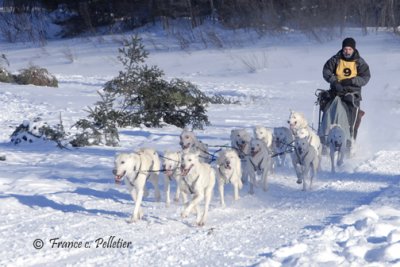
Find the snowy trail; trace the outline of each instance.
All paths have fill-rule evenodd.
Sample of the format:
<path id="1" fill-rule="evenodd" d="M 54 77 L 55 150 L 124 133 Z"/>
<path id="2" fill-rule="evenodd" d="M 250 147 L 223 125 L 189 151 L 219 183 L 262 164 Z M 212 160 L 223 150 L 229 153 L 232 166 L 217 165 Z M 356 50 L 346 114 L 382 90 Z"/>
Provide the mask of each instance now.
<path id="1" fill-rule="evenodd" d="M 236 202 L 232 201 L 232 190 L 228 184 L 226 192 L 227 208 L 220 208 L 218 193 L 215 190 L 208 223 L 203 229 L 193 226 L 194 216 L 184 219 L 179 218 L 181 207 L 173 203 L 170 208 L 165 208 L 165 204 L 155 202 L 151 195 L 143 204 L 145 212 L 144 220 L 134 225 L 125 223 L 133 210 L 133 204 L 124 187 L 113 185 L 111 173 L 114 151 L 107 149 L 85 149 L 73 151 L 54 151 L 49 153 L 46 149 L 39 148 L 31 152 L 19 152 L 15 147 L 3 146 L 7 151 L 11 164 L 1 165 L 2 183 L 0 188 L 3 193 L 1 197 L 7 200 L 7 209 L 0 215 L 5 219 L 1 229 L 8 233 L 8 239 L 15 240 L 15 248 L 25 248 L 25 250 L 9 251 L 3 251 L 1 257 L 6 265 L 18 258 L 17 265 L 22 266 L 33 265 L 50 266 L 54 263 L 60 263 L 67 255 L 69 263 L 88 264 L 96 257 L 105 256 L 101 265 L 106 266 L 116 260 L 103 254 L 112 253 L 122 254 L 117 262 L 125 263 L 131 260 L 140 266 L 147 265 L 191 265 L 202 261 L 206 265 L 241 266 L 252 265 L 260 262 L 275 249 L 292 241 L 294 237 L 301 237 L 322 229 L 338 220 L 357 205 L 368 205 L 381 189 L 393 183 L 393 176 L 370 174 L 374 169 L 372 162 L 385 158 L 387 154 L 378 155 L 373 159 L 363 161 L 350 172 L 344 172 L 334 175 L 322 171 L 311 192 L 302 192 L 291 168 L 278 169 L 275 175 L 270 177 L 270 189 L 266 194 L 258 187 L 255 195 L 249 195 L 247 185 L 241 192 L 242 198 Z M 134 244 L 130 250 L 106 251 L 93 248 L 87 249 L 52 249 L 49 242 L 38 254 L 31 246 L 31 242 L 37 237 L 48 239 L 59 237 L 65 240 L 75 240 L 90 241 L 109 236 L 123 237 Z M 150 143 L 158 135 L 162 135 L 162 129 L 148 135 Z M 23 211 L 24 215 L 17 215 Z M 102 225 L 100 229 L 95 225 Z M 356 168 L 359 172 L 353 173 Z"/>

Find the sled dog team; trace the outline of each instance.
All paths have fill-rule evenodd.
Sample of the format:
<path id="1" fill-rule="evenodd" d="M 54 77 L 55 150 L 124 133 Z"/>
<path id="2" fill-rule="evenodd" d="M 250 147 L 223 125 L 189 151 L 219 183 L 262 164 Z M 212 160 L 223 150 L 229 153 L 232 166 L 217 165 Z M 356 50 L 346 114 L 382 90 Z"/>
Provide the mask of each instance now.
<path id="1" fill-rule="evenodd" d="M 279 127 L 271 129 L 260 126 L 254 127 L 254 138 L 244 129 L 232 129 L 230 137 L 232 147 L 219 151 L 215 168 L 210 164 L 213 159 L 213 155 L 209 153 L 207 145 L 198 140 L 193 132 L 184 129 L 180 136 L 181 151 L 165 151 L 161 157 L 154 149 L 144 148 L 132 153 L 122 153 L 116 156 L 113 172 L 116 184 L 124 181 L 135 203 L 134 210 L 130 222 L 135 222 L 141 219 L 143 215 L 141 204 L 143 197 L 146 193 L 146 185 L 147 180 L 154 185 L 156 200 L 160 201 L 160 193 L 158 182 L 160 171 L 164 174 L 165 179 L 164 184 L 167 206 L 171 204 L 170 193 L 170 181 L 176 181 L 176 190 L 173 201 L 179 201 L 180 196 L 184 204 L 184 208 L 181 214 L 183 218 L 189 216 L 193 210 L 197 215 L 196 225 L 203 226 L 206 221 L 215 183 L 217 182 L 221 205 L 225 207 L 224 194 L 224 185 L 230 183 L 234 187 L 234 200 L 239 200 L 239 191 L 245 182 L 249 182 L 249 193 L 254 194 L 254 187 L 260 185 L 264 191 L 268 190 L 268 177 L 274 170 L 275 165 L 281 166 L 285 164 L 287 154 L 289 154 L 298 179 L 296 183 L 303 184 L 303 190 L 311 189 L 313 179 L 316 175 L 319 168 L 322 155 L 322 145 L 320 139 L 308 125 L 307 121 L 302 113 L 291 111 L 288 121 L 288 127 Z M 331 171 L 335 173 L 335 165 L 343 165 L 345 144 L 343 129 L 338 125 L 332 125 L 325 145 L 329 150 L 331 162 Z M 203 213 L 200 209 L 200 203 L 204 200 Z M 337 163 L 334 162 L 337 153 Z"/>

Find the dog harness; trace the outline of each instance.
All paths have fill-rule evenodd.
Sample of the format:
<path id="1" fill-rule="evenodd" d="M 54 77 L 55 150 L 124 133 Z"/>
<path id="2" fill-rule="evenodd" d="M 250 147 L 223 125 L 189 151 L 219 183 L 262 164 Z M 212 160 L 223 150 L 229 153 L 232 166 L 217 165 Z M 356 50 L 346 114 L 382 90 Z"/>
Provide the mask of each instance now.
<path id="1" fill-rule="evenodd" d="M 140 163 L 138 170 L 134 179 L 133 178 L 133 182 L 129 179 L 127 179 L 131 186 L 135 188 L 134 183 L 138 177 L 138 175 L 139 175 L 141 171 L 142 161 L 140 157 L 140 155 L 139 153 Z M 154 161 L 153 160 L 150 166 L 150 169 L 152 169 L 154 165 Z M 148 174 L 146 177 L 146 181 L 149 176 Z M 151 170 L 147 171 L 150 172 L 150 171 Z"/>
<path id="2" fill-rule="evenodd" d="M 227 176 L 223 174 L 220 168 L 218 168 L 219 174 L 226 179 L 224 179 L 225 184 L 226 184 L 230 183 L 232 175 L 231 177 L 227 177 Z"/>
<path id="3" fill-rule="evenodd" d="M 134 187 L 135 187 L 134 184 L 134 183 L 136 180 L 140 172 L 139 169 L 140 171 L 142 163 L 140 160 L 140 164 L 137 173 L 136 171 L 136 176 L 134 178 L 132 183 L 131 179 L 127 179 L 131 186 Z"/>
<path id="4" fill-rule="evenodd" d="M 305 159 L 309 152 L 309 151 L 306 152 L 302 158 L 298 152 L 298 151 L 297 147 L 295 150 L 297 158 L 298 158 L 300 164 L 304 166 L 304 159 Z"/>
<path id="5" fill-rule="evenodd" d="M 250 157 L 250 162 L 254 169 L 254 171 L 262 171 L 261 164 L 263 162 L 264 158 L 265 157 L 261 158 L 261 159 L 259 163 L 258 164 L 258 165 L 255 164 L 252 159 L 254 157 Z M 257 154 L 259 152 L 258 150 Z"/>
<path id="6" fill-rule="evenodd" d="M 199 179 L 200 175 L 198 175 L 193 182 L 191 186 L 187 180 L 186 181 L 186 176 L 183 176 L 182 179 L 185 183 L 185 184 L 187 187 L 190 193 L 193 194 L 194 192 L 193 188 L 192 188 L 197 181 Z M 193 164 L 192 164 L 189 169 L 188 174 L 190 171 L 193 166 Z"/>

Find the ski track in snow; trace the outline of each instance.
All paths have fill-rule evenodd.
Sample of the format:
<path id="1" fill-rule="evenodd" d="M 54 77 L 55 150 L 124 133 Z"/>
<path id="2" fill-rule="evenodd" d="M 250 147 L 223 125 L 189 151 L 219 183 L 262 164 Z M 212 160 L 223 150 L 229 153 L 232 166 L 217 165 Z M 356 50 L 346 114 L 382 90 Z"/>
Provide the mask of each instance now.
<path id="1" fill-rule="evenodd" d="M 234 202 L 232 188 L 227 184 L 225 192 L 227 208 L 220 207 L 218 193 L 215 189 L 206 226 L 200 228 L 194 225 L 195 215 L 184 219 L 179 216 L 182 208 L 177 202 L 166 208 L 165 202 L 155 202 L 152 188 L 143 203 L 144 219 L 136 224 L 126 223 L 133 210 L 133 202 L 124 186 L 114 185 L 111 172 L 115 153 L 145 146 L 155 147 L 161 154 L 165 149 L 178 149 L 180 129 L 172 126 L 160 129 L 143 129 L 139 128 L 121 129 L 121 147 L 115 148 L 98 147 L 67 150 L 59 150 L 49 143 L 15 146 L 7 143 L 11 132 L 24 120 L 39 116 L 52 123 L 56 121 L 61 111 L 65 123 L 70 126 L 76 119 L 84 116 L 83 107 L 97 100 L 97 92 L 110 77 L 99 76 L 59 75 L 60 84 L 54 101 L 45 101 L 41 96 L 47 88 L 28 87 L 20 92 L 12 92 L 21 87 L 14 85 L 0 91 L 0 101 L 3 105 L 0 120 L 3 131 L 0 135 L 0 152 L 7 155 L 7 161 L 0 163 L 0 198 L 2 202 L 0 232 L 0 266 L 52 266 L 56 265 L 91 266 L 127 265 L 140 266 L 317 266 L 357 266 L 382 262 L 388 265 L 400 265 L 400 211 L 399 182 L 398 151 L 379 151 L 370 155 L 360 154 L 333 176 L 329 171 L 329 159 L 324 157 L 323 170 L 315 181 L 313 191 L 302 192 L 291 167 L 278 168 L 269 179 L 269 191 L 264 193 L 259 187 L 254 195 L 248 195 L 248 184 L 240 191 L 241 199 Z M 297 103 L 287 91 L 283 93 L 279 85 L 266 85 L 230 82 L 206 81 L 194 74 L 200 88 L 208 94 L 217 92 L 242 102 L 238 105 L 214 105 L 208 110 L 212 126 L 196 133 L 201 140 L 211 145 L 228 144 L 230 129 L 244 127 L 250 131 L 254 125 L 283 126 L 289 113 L 287 102 L 296 107 Z M 128 249 L 95 248 L 95 239 L 113 236 L 133 243 Z M 92 248 L 51 248 L 50 239 L 57 237 L 64 241 L 89 241 Z M 287 88 L 296 88 L 301 84 L 313 88 L 306 80 L 283 84 Z M 31 244 L 38 238 L 44 239 L 44 249 L 35 250 Z M 299 93 L 299 101 L 309 101 L 310 97 Z M 313 111 L 307 102 L 307 114 Z"/>

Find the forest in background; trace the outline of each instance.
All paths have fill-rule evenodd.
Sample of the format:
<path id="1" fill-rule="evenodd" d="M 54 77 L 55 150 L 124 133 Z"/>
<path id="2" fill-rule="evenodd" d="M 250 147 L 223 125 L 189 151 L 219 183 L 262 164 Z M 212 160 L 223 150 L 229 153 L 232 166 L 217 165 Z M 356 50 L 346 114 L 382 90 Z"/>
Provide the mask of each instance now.
<path id="1" fill-rule="evenodd" d="M 398 33 L 400 22 L 400 0 L 355 0 L 351 1 L 337 0 L 289 0 L 285 1 L 275 0 L 30 0 L 1 0 L 0 5 L 0 33 L 8 42 L 22 41 L 44 42 L 49 36 L 49 25 L 54 24 L 60 27 L 59 37 L 67 38 L 83 34 L 112 33 L 120 33 L 132 30 L 147 24 L 161 23 L 164 30 L 169 30 L 171 24 L 177 20 L 185 22 L 192 30 L 207 21 L 217 23 L 229 29 L 251 29 L 261 33 L 281 32 L 290 29 L 306 32 L 317 39 L 322 32 L 326 34 L 331 29 L 337 29 L 341 31 L 346 27 L 362 27 L 367 33 L 367 28 L 374 27 L 385 27 Z"/>

